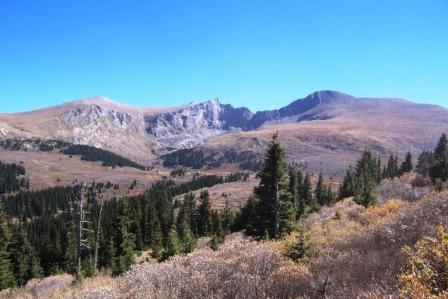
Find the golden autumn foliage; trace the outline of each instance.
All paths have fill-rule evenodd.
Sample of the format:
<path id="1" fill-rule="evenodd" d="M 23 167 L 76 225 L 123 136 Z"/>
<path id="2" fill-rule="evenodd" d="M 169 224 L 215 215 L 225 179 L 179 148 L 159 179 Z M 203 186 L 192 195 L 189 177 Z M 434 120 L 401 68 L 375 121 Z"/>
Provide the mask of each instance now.
<path id="1" fill-rule="evenodd" d="M 402 290 L 402 296 L 408 298 L 448 298 L 448 231 L 440 224 L 436 238 L 424 237 L 412 248 L 408 246 L 404 247 L 404 251 L 408 258 L 407 271 L 399 276 L 399 280 Z"/>

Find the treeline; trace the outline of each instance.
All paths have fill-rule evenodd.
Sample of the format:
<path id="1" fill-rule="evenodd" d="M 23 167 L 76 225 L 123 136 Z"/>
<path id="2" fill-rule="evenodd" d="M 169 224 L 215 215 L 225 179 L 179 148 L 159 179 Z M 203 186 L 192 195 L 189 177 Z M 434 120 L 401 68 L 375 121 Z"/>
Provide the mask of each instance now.
<path id="1" fill-rule="evenodd" d="M 4 140 L 0 140 L 0 147 L 9 150 L 16 150 L 14 151 L 23 150 L 36 149 L 36 150 L 48 152 L 57 149 L 61 149 L 66 147 L 70 145 L 70 143 L 64 141 L 58 140 L 47 139 L 33 138 L 27 138 L 13 139 L 9 138 Z"/>
<path id="2" fill-rule="evenodd" d="M 163 161 L 163 166 L 168 167 L 180 167 L 178 166 L 189 167 L 194 169 L 209 168 L 213 168 L 218 167 L 225 163 L 238 163 L 241 170 L 242 169 L 256 171 L 260 169 L 262 164 L 259 157 L 253 151 L 248 151 L 238 152 L 234 149 L 221 151 L 211 149 L 194 148 L 190 149 L 181 149 L 165 155 L 162 157 Z"/>
<path id="3" fill-rule="evenodd" d="M 0 146 L 5 149 L 10 150 L 24 150 L 35 149 L 40 151 L 49 152 L 56 150 L 60 150 L 61 153 L 68 155 L 76 155 L 81 156 L 81 159 L 86 161 L 103 162 L 103 166 L 114 167 L 131 167 L 143 170 L 148 169 L 143 165 L 139 164 L 131 160 L 106 150 L 88 145 L 78 145 L 59 140 L 46 140 L 38 138 L 34 138 L 32 139 L 8 139 L 0 141 Z"/>
<path id="4" fill-rule="evenodd" d="M 103 166 L 116 167 L 131 167 L 143 170 L 147 168 L 142 165 L 123 157 L 106 150 L 86 145 L 71 145 L 61 152 L 67 155 L 77 155 L 81 156 L 81 159 L 87 161 L 98 161 L 102 162 Z"/>
<path id="5" fill-rule="evenodd" d="M 233 173 L 226 176 L 216 175 L 194 175 L 191 181 L 183 183 L 177 184 L 171 180 L 164 180 L 157 182 L 154 186 L 162 185 L 161 187 L 165 188 L 168 193 L 172 196 L 183 194 L 200 189 L 205 188 L 209 188 L 219 184 L 234 182 L 239 181 L 246 181 L 249 177 L 249 173 L 241 172 L 236 172 L 238 173 Z"/>
<path id="6" fill-rule="evenodd" d="M 198 237 L 207 236 L 212 237 L 212 247 L 216 249 L 226 233 L 230 232 L 233 221 L 233 215 L 227 205 L 223 212 L 219 213 L 211 209 L 210 199 L 207 191 L 202 191 L 198 199 L 189 192 L 221 183 L 247 179 L 248 174 L 237 173 L 226 176 L 195 176 L 192 181 L 176 185 L 172 180 L 162 180 L 157 182 L 142 195 L 127 198 L 107 200 L 102 199 L 102 188 L 112 187 L 101 183 L 84 186 L 56 187 L 34 192 L 22 192 L 1 198 L 0 211 L 0 289 L 23 285 L 28 279 L 62 273 L 71 273 L 81 277 L 93 275 L 100 269 L 107 269 L 115 276 L 127 271 L 134 262 L 135 256 L 147 249 L 156 260 L 164 260 L 173 255 L 189 252 L 195 248 Z M 187 192 L 182 202 L 174 203 L 173 197 Z M 81 227 L 83 235 L 80 240 L 77 233 Z M 80 246 L 80 268 L 78 262 L 78 246 Z"/>
<path id="7" fill-rule="evenodd" d="M 5 164 L 0 161 L 0 195 L 29 188 L 29 181 L 24 177 L 25 173 L 25 169 L 22 165 L 18 165 L 14 163 L 10 164 Z"/>

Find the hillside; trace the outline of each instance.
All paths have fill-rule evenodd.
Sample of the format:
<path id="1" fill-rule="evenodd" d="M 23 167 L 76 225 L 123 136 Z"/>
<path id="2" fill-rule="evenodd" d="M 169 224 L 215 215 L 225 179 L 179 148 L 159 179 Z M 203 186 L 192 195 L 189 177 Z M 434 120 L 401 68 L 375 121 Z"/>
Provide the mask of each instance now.
<path id="1" fill-rule="evenodd" d="M 418 104 L 398 99 L 384 99 L 358 98 L 334 91 L 319 91 L 279 109 L 253 113 L 247 108 L 237 108 L 221 103 L 216 99 L 201 103 L 193 103 L 184 106 L 147 109 L 123 105 L 102 97 L 98 97 L 70 102 L 57 106 L 29 112 L 8 114 L 0 114 L 0 138 L 35 137 L 47 139 L 58 139 L 75 143 L 92 145 L 109 150 L 146 165 L 161 164 L 164 160 L 157 160 L 167 153 L 175 153 L 179 149 L 195 149 L 207 153 L 217 151 L 221 153 L 232 150 L 238 154 L 254 153 L 259 158 L 273 132 L 278 130 L 288 152 L 287 160 L 298 162 L 314 172 L 325 170 L 330 176 L 338 176 L 345 166 L 367 147 L 384 156 L 392 152 L 402 155 L 407 150 L 417 153 L 422 150 L 433 147 L 438 136 L 448 128 L 448 110 L 439 106 Z M 199 165 L 214 168 L 224 163 L 235 163 L 234 159 L 222 158 L 219 163 L 203 163 Z M 320 161 L 331 161 L 324 170 Z M 256 165 L 256 158 L 251 158 L 251 164 Z M 235 160 L 247 160 L 244 155 Z"/>
<path id="2" fill-rule="evenodd" d="M 377 207 L 365 208 L 354 203 L 349 199 L 310 217 L 305 224 L 311 233 L 310 241 L 316 250 L 308 261 L 294 263 L 284 255 L 289 242 L 294 241 L 294 235 L 282 241 L 266 242 L 254 242 L 244 238 L 238 234 L 230 235 L 217 252 L 207 249 L 200 249 L 183 257 L 175 257 L 164 263 L 144 262 L 135 266 L 123 276 L 115 279 L 106 276 L 87 279 L 78 285 L 70 286 L 73 277 L 66 275 L 50 277 L 40 281 L 32 281 L 23 289 L 9 294 L 3 293 L 5 298 L 31 298 L 36 295 L 40 298 L 155 298 L 288 298 L 303 296 L 314 298 L 319 298 L 324 295 L 330 298 L 347 298 L 398 297 L 400 286 L 397 282 L 397 278 L 406 265 L 407 257 L 401 249 L 406 245 L 412 246 L 422 237 L 435 235 L 438 221 L 448 219 L 448 193 L 432 193 L 417 201 L 393 200 Z"/>

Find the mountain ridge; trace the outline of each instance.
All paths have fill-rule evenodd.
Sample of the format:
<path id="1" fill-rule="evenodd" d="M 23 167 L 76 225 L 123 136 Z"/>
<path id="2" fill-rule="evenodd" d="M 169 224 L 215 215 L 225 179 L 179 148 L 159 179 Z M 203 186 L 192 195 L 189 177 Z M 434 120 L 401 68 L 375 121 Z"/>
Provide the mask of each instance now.
<path id="1" fill-rule="evenodd" d="M 205 147 L 234 148 L 244 151 L 259 151 L 273 131 L 277 130 L 288 139 L 287 148 L 293 158 L 309 159 L 301 156 L 312 155 L 303 150 L 317 145 L 317 157 L 331 148 L 339 149 L 345 147 L 344 138 L 353 144 L 351 150 L 358 151 L 355 147 L 372 146 L 384 152 L 387 147 L 394 151 L 400 145 L 411 149 L 418 150 L 432 146 L 439 134 L 448 127 L 448 109 L 436 105 L 420 104 L 401 99 L 356 97 L 336 91 L 320 90 L 278 109 L 253 112 L 245 107 L 235 107 L 230 104 L 222 104 L 219 99 L 211 99 L 203 102 L 177 106 L 141 108 L 123 104 L 101 96 L 66 102 L 59 105 L 22 113 L 0 113 L 0 138 L 30 138 L 57 139 L 79 144 L 85 144 L 103 148 L 145 164 L 154 163 L 158 157 L 173 151 L 201 146 Z M 418 132 L 423 136 L 413 136 Z"/>

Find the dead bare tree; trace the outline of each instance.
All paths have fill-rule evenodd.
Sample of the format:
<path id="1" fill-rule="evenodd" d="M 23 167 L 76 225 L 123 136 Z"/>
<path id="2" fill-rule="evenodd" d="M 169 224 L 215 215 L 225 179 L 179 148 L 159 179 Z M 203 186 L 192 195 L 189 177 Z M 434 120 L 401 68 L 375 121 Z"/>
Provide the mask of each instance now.
<path id="1" fill-rule="evenodd" d="M 94 232 L 84 227 L 85 223 L 90 223 L 86 219 L 86 212 L 84 208 L 84 193 L 87 187 L 88 186 L 82 183 L 77 202 L 77 209 L 75 219 L 76 235 L 77 235 L 76 239 L 77 245 L 77 274 L 79 277 L 81 273 L 82 257 L 82 250 L 86 248 L 89 249 L 91 248 L 87 244 L 87 240 L 83 240 L 83 232 L 86 231 Z"/>
<path id="2" fill-rule="evenodd" d="M 97 222 L 96 233 L 95 241 L 94 254 L 94 267 L 96 270 L 97 266 L 98 257 L 99 243 L 99 238 L 101 223 L 102 213 L 104 200 L 102 196 L 100 198 L 100 208 Z"/>

